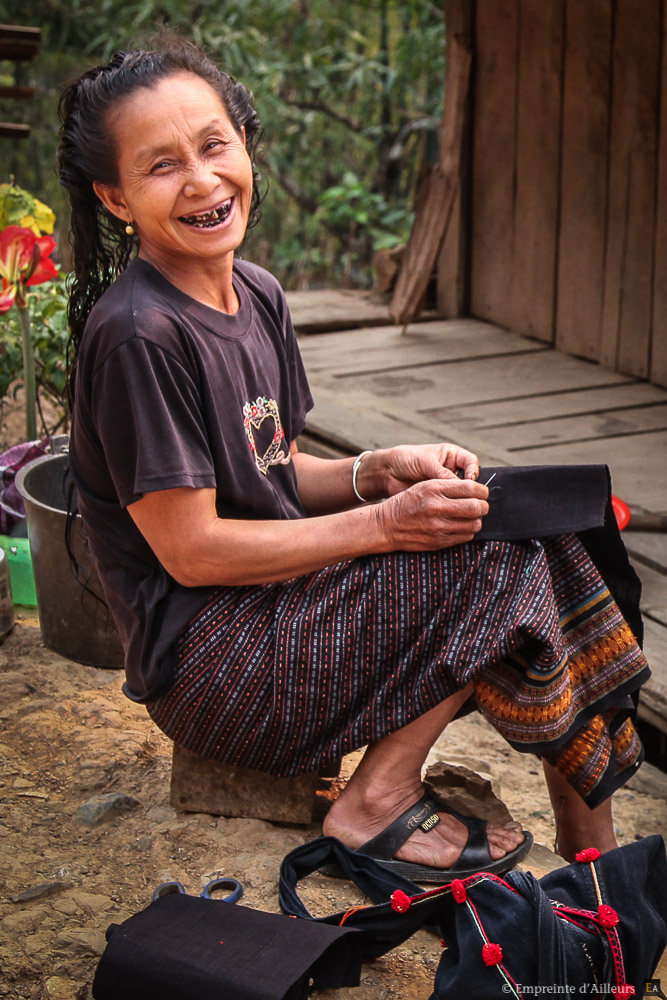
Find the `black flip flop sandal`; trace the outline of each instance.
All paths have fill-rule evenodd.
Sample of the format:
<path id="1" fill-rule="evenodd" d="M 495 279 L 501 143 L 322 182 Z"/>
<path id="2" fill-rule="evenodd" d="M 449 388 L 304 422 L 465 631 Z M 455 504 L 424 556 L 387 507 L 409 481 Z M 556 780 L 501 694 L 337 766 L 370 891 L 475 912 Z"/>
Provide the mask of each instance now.
<path id="1" fill-rule="evenodd" d="M 357 849 L 356 853 L 363 854 L 372 858 L 387 868 L 417 883 L 445 884 L 455 878 L 464 878 L 482 871 L 500 875 L 514 867 L 529 851 L 533 843 L 533 835 L 524 830 L 524 840 L 516 848 L 499 859 L 491 858 L 486 831 L 486 821 L 460 813 L 434 794 L 426 793 L 383 831 Z M 448 870 L 394 859 L 395 854 L 417 828 L 429 833 L 441 822 L 437 812 L 448 813 L 463 823 L 468 829 L 468 839 L 457 861 Z M 330 875 L 343 874 L 336 872 L 333 866 L 328 866 L 325 873 Z"/>

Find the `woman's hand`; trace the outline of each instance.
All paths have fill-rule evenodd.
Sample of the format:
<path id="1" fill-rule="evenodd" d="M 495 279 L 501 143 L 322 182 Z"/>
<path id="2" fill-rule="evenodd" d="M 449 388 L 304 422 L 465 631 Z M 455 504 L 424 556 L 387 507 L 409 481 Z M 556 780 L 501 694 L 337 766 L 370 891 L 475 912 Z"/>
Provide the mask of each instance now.
<path id="1" fill-rule="evenodd" d="M 399 446 L 374 452 L 362 461 L 357 479 L 360 494 L 369 499 L 394 496 L 418 483 L 435 480 L 457 479 L 457 472 L 462 474 L 465 480 L 476 480 L 479 474 L 479 461 L 475 454 L 454 444 L 448 443 Z"/>
<path id="2" fill-rule="evenodd" d="M 486 486 L 470 479 L 461 480 L 451 474 L 445 478 L 432 479 L 411 486 L 372 508 L 385 539 L 387 551 L 405 550 L 414 551 L 426 551 L 449 547 L 472 540 L 482 525 L 482 519 L 489 509 L 487 501 L 489 492 Z"/>

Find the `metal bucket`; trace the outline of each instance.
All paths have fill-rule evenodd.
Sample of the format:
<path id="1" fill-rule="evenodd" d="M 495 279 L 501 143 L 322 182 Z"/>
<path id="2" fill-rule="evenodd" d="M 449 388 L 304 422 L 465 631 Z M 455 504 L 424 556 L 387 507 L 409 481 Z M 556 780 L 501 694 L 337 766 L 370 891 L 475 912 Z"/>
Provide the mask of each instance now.
<path id="1" fill-rule="evenodd" d="M 77 513 L 71 520 L 70 547 L 78 567 L 78 580 L 71 562 L 66 542 L 68 501 L 67 496 L 71 481 L 67 453 L 37 458 L 19 471 L 16 480 L 17 488 L 25 503 L 28 531 L 42 638 L 48 648 L 71 660 L 98 667 L 122 668 L 124 661 L 121 643 L 110 613 L 104 602 L 101 586 L 89 552 L 81 517 Z"/>

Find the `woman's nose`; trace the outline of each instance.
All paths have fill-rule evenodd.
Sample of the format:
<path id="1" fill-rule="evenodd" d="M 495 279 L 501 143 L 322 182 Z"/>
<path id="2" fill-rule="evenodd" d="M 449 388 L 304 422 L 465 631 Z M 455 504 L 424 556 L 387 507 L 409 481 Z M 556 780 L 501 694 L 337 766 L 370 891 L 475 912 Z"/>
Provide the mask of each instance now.
<path id="1" fill-rule="evenodd" d="M 207 193 L 215 189 L 220 181 L 209 163 L 201 159 L 195 159 L 188 166 L 188 170 L 184 186 L 185 194 L 198 194 Z"/>

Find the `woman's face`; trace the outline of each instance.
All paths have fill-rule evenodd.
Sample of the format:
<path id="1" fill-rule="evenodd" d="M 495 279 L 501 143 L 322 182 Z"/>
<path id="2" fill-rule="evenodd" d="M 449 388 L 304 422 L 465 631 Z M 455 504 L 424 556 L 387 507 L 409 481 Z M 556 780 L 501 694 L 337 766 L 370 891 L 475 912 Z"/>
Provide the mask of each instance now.
<path id="1" fill-rule="evenodd" d="M 219 97 L 207 82 L 189 72 L 180 72 L 161 80 L 155 87 L 143 88 L 121 102 L 110 123 L 118 153 L 118 186 L 111 188 L 95 185 L 97 194 L 112 212 L 125 221 L 131 220 L 140 240 L 141 257 L 184 265 L 187 261 L 219 258 L 233 252 L 243 240 L 250 210 L 253 186 L 251 162 L 245 148 L 244 137 L 235 130 Z"/>

